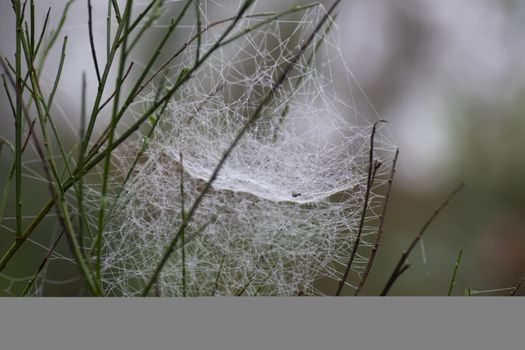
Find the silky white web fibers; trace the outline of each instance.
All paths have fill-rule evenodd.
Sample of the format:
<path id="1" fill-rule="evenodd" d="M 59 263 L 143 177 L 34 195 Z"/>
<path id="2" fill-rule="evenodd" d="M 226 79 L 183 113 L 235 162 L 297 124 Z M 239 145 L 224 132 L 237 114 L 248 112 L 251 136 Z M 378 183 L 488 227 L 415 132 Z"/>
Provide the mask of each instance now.
<path id="1" fill-rule="evenodd" d="M 332 22 L 331 29 L 319 32 L 313 46 L 306 51 L 274 97 L 231 153 L 185 231 L 185 258 L 179 248 L 171 255 L 156 284 L 156 293 L 165 296 L 181 296 L 184 284 L 188 295 L 233 295 L 243 291 L 245 295 L 293 295 L 299 292 L 316 294 L 313 282 L 320 277 L 340 278 L 341 267 L 347 264 L 358 227 L 366 188 L 371 125 L 337 97 L 333 74 L 342 74 L 334 69 L 341 61 L 336 25 Z M 191 206 L 239 131 L 261 102 L 305 38 L 310 34 L 325 12 L 319 7 L 307 12 L 300 20 L 293 23 L 278 22 L 270 23 L 216 51 L 171 100 L 148 144 L 147 148 L 116 204 L 106 231 L 103 266 L 105 289 L 108 295 L 132 296 L 140 293 L 154 271 L 181 222 L 181 153 L 183 157 L 183 199 L 186 210 Z M 138 147 L 129 143 L 125 150 L 115 153 L 123 169 L 129 169 Z M 378 132 L 375 158 L 391 157 L 392 146 Z M 177 73 L 195 61 L 196 45 L 189 48 L 177 65 L 169 68 Z M 201 54 L 210 48 L 224 29 L 217 27 L 202 36 Z M 257 23 L 257 19 L 245 19 L 238 25 L 239 30 Z M 367 259 L 358 255 L 353 270 L 360 270 Z M 154 101 L 156 90 L 142 97 L 145 105 Z M 366 236 L 376 229 L 365 224 L 363 237 L 366 245 Z M 383 165 L 375 176 L 380 179 L 388 167 Z M 366 222 L 372 222 L 376 217 L 373 206 Z M 371 203 L 381 199 L 372 192 Z"/>

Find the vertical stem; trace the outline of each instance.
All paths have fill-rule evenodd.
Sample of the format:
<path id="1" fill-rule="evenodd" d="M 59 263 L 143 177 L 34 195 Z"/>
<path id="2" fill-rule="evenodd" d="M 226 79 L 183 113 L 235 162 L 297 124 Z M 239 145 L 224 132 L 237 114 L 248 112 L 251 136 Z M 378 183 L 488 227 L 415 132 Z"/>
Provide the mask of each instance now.
<path id="1" fill-rule="evenodd" d="M 36 54 L 35 53 L 35 9 L 34 0 L 31 0 L 30 5 L 30 19 L 31 17 L 30 26 L 30 47 L 32 55 Z"/>
<path id="2" fill-rule="evenodd" d="M 183 176 L 184 172 L 183 163 L 183 156 L 181 151 L 180 154 L 180 185 L 181 207 L 181 222 L 185 222 L 185 216 L 184 195 L 184 187 Z M 186 272 L 185 249 L 185 234 L 184 229 L 181 234 L 182 248 L 182 287 L 183 297 L 187 296 L 186 295 Z"/>
<path id="3" fill-rule="evenodd" d="M 88 0 L 88 19 L 89 37 L 91 52 L 96 73 L 98 82 L 100 83 L 101 79 L 100 69 L 99 68 L 96 51 L 93 34 L 92 8 L 91 0 Z"/>
<path id="4" fill-rule="evenodd" d="M 453 289 L 455 286 L 456 277 L 459 266 L 461 262 L 463 252 L 463 248 L 462 247 L 459 251 L 455 264 L 451 280 L 449 285 L 448 296 L 451 296 Z"/>
<path id="5" fill-rule="evenodd" d="M 77 191 L 78 197 L 79 216 L 78 220 L 79 230 L 78 237 L 80 246 L 83 247 L 84 245 L 83 239 L 84 233 L 84 228 L 82 214 L 84 210 L 83 205 L 83 196 L 84 180 L 81 176 L 78 182 L 78 187 Z M 86 93 L 87 89 L 86 74 L 87 73 L 83 72 L 82 77 L 81 100 L 81 110 L 80 129 L 79 135 L 81 141 L 85 135 L 86 121 Z M 78 161 L 80 164 L 80 158 L 81 156 L 79 147 Z"/>
<path id="6" fill-rule="evenodd" d="M 367 176 L 367 182 L 365 194 L 363 202 L 363 208 L 361 214 L 358 231 L 356 237 L 351 253 L 349 260 L 345 269 L 345 271 L 339 283 L 335 296 L 339 296 L 341 293 L 347 279 L 350 271 L 359 246 L 361 237 L 368 208 L 370 195 L 372 184 L 373 179 L 372 178 L 374 165 L 373 155 L 374 157 L 374 139 L 378 123 L 385 122 L 381 120 L 374 123 L 372 129 L 370 139 L 369 160 L 369 164 Z"/>
<path id="7" fill-rule="evenodd" d="M 131 11 L 133 0 L 127 0 L 126 6 L 123 19 L 125 24 L 124 41 L 122 46 L 117 78 L 112 117 L 108 145 L 109 148 L 113 143 L 116 126 L 118 121 L 117 116 L 118 115 L 120 95 L 123 83 L 123 78 L 127 52 L 127 42 L 129 34 L 128 32 L 131 14 Z M 96 265 L 96 274 L 99 287 L 102 291 L 101 261 L 102 247 L 102 237 L 105 225 L 105 214 L 107 198 L 109 173 L 111 162 L 111 152 L 108 152 L 105 159 L 102 186 L 102 192 L 101 205 L 99 214 L 98 231 L 96 249 L 97 258 Z"/>
<path id="8" fill-rule="evenodd" d="M 111 2 L 108 1 L 108 8 L 106 22 L 106 61 L 109 61 L 110 57 L 111 45 L 111 17 L 112 9 Z"/>
<path id="9" fill-rule="evenodd" d="M 197 46 L 195 58 L 195 64 L 196 66 L 200 58 L 201 40 L 201 16 L 200 9 L 199 0 L 195 0 L 194 5 L 195 3 L 195 11 L 197 26 Z"/>
<path id="10" fill-rule="evenodd" d="M 19 238 L 22 234 L 22 200 L 21 196 L 22 190 L 22 186 L 21 182 L 22 178 L 22 138 L 23 126 L 22 117 L 23 109 L 22 66 L 22 23 L 21 0 L 16 0 L 13 2 L 16 19 L 16 64 L 15 68 L 16 72 L 16 87 L 16 104 L 15 127 L 15 178 L 16 224 L 16 237 Z"/>
<path id="11" fill-rule="evenodd" d="M 383 207 L 380 215 L 379 222 L 378 230 L 375 242 L 373 247 L 366 267 L 359 285 L 355 291 L 354 296 L 358 295 L 363 287 L 369 275 L 371 269 L 380 244 L 381 239 L 384 228 L 384 226 L 387 210 L 389 205 L 390 195 L 394 178 L 398 156 L 399 154 L 399 149 L 397 149 L 395 153 L 394 158 L 392 162 L 391 170 L 388 181 L 385 196 L 383 203 Z"/>

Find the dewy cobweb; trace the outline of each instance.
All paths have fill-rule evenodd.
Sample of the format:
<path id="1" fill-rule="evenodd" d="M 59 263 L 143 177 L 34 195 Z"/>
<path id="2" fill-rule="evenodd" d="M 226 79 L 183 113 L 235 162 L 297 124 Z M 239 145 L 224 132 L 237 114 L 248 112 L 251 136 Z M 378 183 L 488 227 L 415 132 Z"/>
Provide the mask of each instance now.
<path id="1" fill-rule="evenodd" d="M 318 33 L 311 47 L 303 53 L 299 61 L 228 158 L 185 231 L 184 254 L 179 244 L 170 257 L 155 285 L 155 293 L 163 296 L 204 295 L 289 295 L 322 293 L 314 282 L 323 276 L 338 280 L 350 255 L 358 228 L 366 188 L 371 125 L 353 106 L 345 104 L 338 95 L 351 93 L 350 84 L 345 85 L 345 92 L 334 81 L 334 76 L 344 74 L 340 49 L 336 23 L 331 22 Z M 189 208 L 201 192 L 217 164 L 239 131 L 272 88 L 274 82 L 325 13 L 321 7 L 310 10 L 301 18 L 269 23 L 215 51 L 170 101 L 163 113 L 152 117 L 158 124 L 111 213 L 104 237 L 103 273 L 105 294 L 131 296 L 140 294 L 162 257 L 182 221 L 182 206 Z M 374 158 L 383 162 L 377 173 L 361 244 L 367 246 L 367 237 L 375 232 L 376 209 L 382 198 L 380 194 L 393 148 L 382 133 L 377 132 Z M 145 141 L 142 137 L 115 153 L 120 169 L 128 169 Z M 194 63 L 197 46 L 193 41 L 180 61 L 165 72 L 179 72 Z M 201 53 L 207 51 L 219 37 L 224 27 L 216 26 L 202 36 Z M 141 98 L 144 106 L 151 105 L 160 91 L 152 89 Z M 261 18 L 250 18 L 239 22 L 238 31 L 259 23 Z M 358 255 L 352 267 L 358 273 L 366 262 L 366 256 Z"/>

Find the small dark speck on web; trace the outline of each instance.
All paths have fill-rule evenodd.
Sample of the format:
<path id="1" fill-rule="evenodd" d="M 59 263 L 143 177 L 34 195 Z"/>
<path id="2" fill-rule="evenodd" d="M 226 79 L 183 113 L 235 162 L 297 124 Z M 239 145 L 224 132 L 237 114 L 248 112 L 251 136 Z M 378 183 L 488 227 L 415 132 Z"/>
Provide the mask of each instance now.
<path id="1" fill-rule="evenodd" d="M 301 193 L 297 192 L 293 191 L 295 192 L 290 193 L 293 195 L 291 196 L 295 198 L 301 196 Z"/>

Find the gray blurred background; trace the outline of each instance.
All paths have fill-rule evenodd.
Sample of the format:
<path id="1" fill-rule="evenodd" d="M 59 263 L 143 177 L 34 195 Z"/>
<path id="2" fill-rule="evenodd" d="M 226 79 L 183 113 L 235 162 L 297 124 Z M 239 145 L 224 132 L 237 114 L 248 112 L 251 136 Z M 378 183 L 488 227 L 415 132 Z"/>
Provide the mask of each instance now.
<path id="1" fill-rule="evenodd" d="M 459 269 L 455 294 L 461 295 L 468 283 L 474 291 L 514 286 L 525 274 L 525 172 L 525 101 L 525 2 L 518 0 L 342 0 L 338 17 L 342 48 L 348 67 L 368 96 L 378 114 L 388 121 L 393 140 L 400 148 L 400 158 L 383 242 L 364 294 L 377 295 L 404 249 L 433 210 L 461 180 L 467 182 L 467 188 L 439 217 L 426 234 L 423 247 L 418 247 L 410 258 L 413 266 L 400 278 L 391 295 L 446 295 L 458 249 L 464 248 L 463 261 Z M 77 130 L 82 70 L 88 72 L 88 84 L 94 92 L 95 83 L 88 39 L 86 1 L 76 0 L 64 30 L 71 39 L 56 111 L 65 119 L 64 132 L 70 131 L 72 140 Z M 23 251 L 20 259 L 27 259 L 27 268 L 7 271 L 0 279 L 1 296 L 20 289 L 13 277 L 31 275 L 45 251 L 37 247 L 38 252 Z M 0 53 L 12 58 L 14 21 L 9 1 L 1 1 L 0 9 Z M 0 98 L 0 128 L 2 137 L 12 138 L 13 124 L 3 91 Z M 218 18 L 231 14 L 238 4 L 237 0 L 209 0 L 209 9 Z M 259 10 L 280 11 L 300 1 L 265 0 L 258 3 Z M 55 25 L 65 0 L 38 1 L 38 8 L 54 7 L 52 21 Z M 96 35 L 104 36 L 105 6 L 95 6 Z M 70 295 L 74 289 L 70 283 L 51 286 L 47 294 Z M 4 252 L 10 239 L 8 229 L 1 228 L 0 251 Z M 57 273 L 57 279 L 75 276 L 72 267 Z M 38 208 L 39 193 L 32 193 L 29 200 Z M 0 166 L 4 171 L 9 160 L 2 154 Z M 48 77 L 53 78 L 56 67 L 50 63 Z M 55 62 L 59 52 L 54 52 L 48 62 Z M 365 111 L 372 119 L 377 118 L 371 110 Z M 147 52 L 147 43 L 142 49 Z"/>

